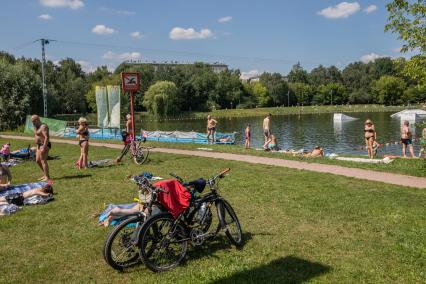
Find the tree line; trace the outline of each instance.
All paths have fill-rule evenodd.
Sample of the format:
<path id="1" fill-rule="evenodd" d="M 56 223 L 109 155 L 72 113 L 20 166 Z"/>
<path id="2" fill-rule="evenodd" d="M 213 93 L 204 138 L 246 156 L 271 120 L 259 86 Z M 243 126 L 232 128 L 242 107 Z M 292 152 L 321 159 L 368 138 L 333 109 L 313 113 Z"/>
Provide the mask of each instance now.
<path id="1" fill-rule="evenodd" d="M 49 116 L 60 114 L 96 112 L 95 85 L 120 84 L 120 72 L 127 71 L 140 72 L 142 81 L 140 89 L 136 95 L 136 110 L 141 111 L 145 110 L 157 116 L 174 116 L 183 112 L 200 111 L 229 108 L 243 108 L 308 105 L 351 104 L 377 104 L 394 105 L 426 102 L 426 8 L 426 0 L 393 0 L 386 5 L 389 15 L 385 31 L 395 32 L 403 42 L 402 52 L 413 51 L 419 54 L 408 59 L 379 58 L 370 63 L 356 62 L 350 63 L 342 71 L 335 66 L 319 66 L 309 71 L 305 70 L 297 63 L 285 77 L 278 73 L 262 73 L 257 81 L 241 82 L 239 70 L 228 70 L 218 73 L 213 72 L 209 65 L 198 63 L 192 65 L 164 66 L 155 70 L 151 65 L 121 64 L 111 73 L 106 66 L 99 67 L 93 72 L 85 73 L 77 62 L 70 58 L 62 60 L 56 64 L 49 60 L 45 66 Z M 16 58 L 10 54 L 0 51 L 0 130 L 14 128 L 22 124 L 28 113 L 43 114 L 43 105 L 41 75 L 41 63 L 38 59 Z M 122 96 L 123 111 L 128 109 L 128 96 Z"/>

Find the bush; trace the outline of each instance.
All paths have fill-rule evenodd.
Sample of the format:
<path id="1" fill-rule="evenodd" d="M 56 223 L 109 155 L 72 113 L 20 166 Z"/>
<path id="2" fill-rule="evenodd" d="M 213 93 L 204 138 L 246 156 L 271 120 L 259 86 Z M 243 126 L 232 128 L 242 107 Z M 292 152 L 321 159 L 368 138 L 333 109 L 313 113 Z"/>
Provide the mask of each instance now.
<path id="1" fill-rule="evenodd" d="M 176 86 L 173 82 L 165 81 L 159 81 L 149 87 L 146 93 L 143 101 L 143 105 L 147 108 L 148 112 L 158 117 L 164 117 L 176 115 L 178 111 L 178 90 Z"/>

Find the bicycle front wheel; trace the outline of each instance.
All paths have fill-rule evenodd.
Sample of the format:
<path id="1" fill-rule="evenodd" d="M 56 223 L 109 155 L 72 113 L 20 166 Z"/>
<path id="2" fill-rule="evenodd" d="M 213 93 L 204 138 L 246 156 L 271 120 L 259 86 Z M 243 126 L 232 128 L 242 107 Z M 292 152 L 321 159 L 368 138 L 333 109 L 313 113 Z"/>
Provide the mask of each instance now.
<path id="1" fill-rule="evenodd" d="M 218 216 L 221 226 L 231 243 L 238 247 L 243 245 L 243 241 L 242 232 L 240 223 L 236 214 L 232 207 L 226 200 L 223 199 L 218 202 L 217 207 Z"/>
<path id="2" fill-rule="evenodd" d="M 145 265 L 151 270 L 155 272 L 167 271 L 179 265 L 186 255 L 188 243 L 184 227 L 179 224 L 175 224 L 175 221 L 169 213 L 161 213 L 150 218 L 141 229 L 139 240 L 140 255 Z"/>
<path id="3" fill-rule="evenodd" d="M 136 150 L 133 157 L 135 163 L 139 165 L 141 165 L 148 159 L 149 153 L 149 148 L 141 146 L 139 146 Z"/>
<path id="4" fill-rule="evenodd" d="M 121 271 L 140 262 L 139 251 L 137 245 L 137 232 L 144 222 L 146 217 L 142 215 L 138 215 L 129 218 L 117 225 L 107 238 L 104 245 L 103 253 L 105 261 L 113 268 Z"/>

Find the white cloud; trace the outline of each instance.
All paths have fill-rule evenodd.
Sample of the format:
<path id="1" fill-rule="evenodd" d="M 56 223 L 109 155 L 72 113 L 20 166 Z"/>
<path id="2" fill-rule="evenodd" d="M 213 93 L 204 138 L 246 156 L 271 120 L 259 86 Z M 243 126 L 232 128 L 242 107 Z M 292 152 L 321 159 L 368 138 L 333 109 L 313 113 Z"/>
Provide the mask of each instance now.
<path id="1" fill-rule="evenodd" d="M 136 39 L 140 39 L 144 36 L 138 31 L 134 31 L 136 32 L 132 32 L 129 34 L 132 38 Z"/>
<path id="2" fill-rule="evenodd" d="M 117 32 L 112 28 L 108 27 L 104 25 L 96 25 L 92 30 L 93 33 L 100 34 L 100 35 L 107 34 L 111 34 L 115 32 Z"/>
<path id="3" fill-rule="evenodd" d="M 78 60 L 80 61 L 76 61 L 77 63 L 81 65 L 82 70 L 86 73 L 90 73 L 95 71 L 96 70 L 96 66 L 95 68 L 94 66 L 90 64 L 90 62 L 82 60 Z"/>
<path id="4" fill-rule="evenodd" d="M 48 14 L 41 14 L 43 15 L 39 15 L 38 18 L 42 20 L 50 20 L 53 18 Z"/>
<path id="5" fill-rule="evenodd" d="M 117 61 L 122 62 L 120 61 L 135 60 L 140 60 L 141 58 L 141 54 L 138 52 L 131 52 L 119 53 L 115 53 L 111 51 L 107 51 L 103 56 L 103 58 L 108 60 Z"/>
<path id="6" fill-rule="evenodd" d="M 201 39 L 205 39 L 213 37 L 213 34 L 211 30 L 207 29 L 202 29 L 198 32 L 192 28 L 185 29 L 180 27 L 174 27 L 170 32 L 169 37 L 173 40 L 184 40 Z"/>
<path id="7" fill-rule="evenodd" d="M 40 0 L 40 4 L 44 6 L 58 8 L 63 8 L 78 9 L 83 7 L 84 5 L 84 1 L 82 0 Z"/>
<path id="8" fill-rule="evenodd" d="M 253 69 L 255 70 L 251 70 L 246 72 L 242 72 L 240 76 L 240 79 L 245 80 L 255 77 L 260 75 L 260 74 L 259 70 Z"/>
<path id="9" fill-rule="evenodd" d="M 361 7 L 359 3 L 357 2 L 347 3 L 349 2 L 342 2 L 334 6 L 330 6 L 318 12 L 317 13 L 317 14 L 331 19 L 348 18 L 350 15 L 354 14 L 359 11 Z"/>
<path id="10" fill-rule="evenodd" d="M 369 5 L 368 7 L 364 9 L 364 12 L 368 14 L 369 14 L 377 10 L 379 8 L 375 5 Z"/>
<path id="11" fill-rule="evenodd" d="M 233 19 L 232 16 L 224 16 L 226 17 L 219 18 L 218 21 L 219 23 L 223 23 L 231 21 Z"/>
<path id="12" fill-rule="evenodd" d="M 367 54 L 360 57 L 360 60 L 364 63 L 374 62 L 375 60 L 379 58 L 386 57 L 386 56 L 375 54 L 377 53 L 369 53 L 371 54 Z"/>

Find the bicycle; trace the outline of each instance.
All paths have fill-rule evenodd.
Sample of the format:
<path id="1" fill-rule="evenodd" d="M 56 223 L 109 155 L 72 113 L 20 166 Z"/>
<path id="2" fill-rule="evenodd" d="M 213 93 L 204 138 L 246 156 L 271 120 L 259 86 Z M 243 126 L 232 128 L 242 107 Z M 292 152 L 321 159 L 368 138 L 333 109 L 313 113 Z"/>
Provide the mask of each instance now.
<path id="1" fill-rule="evenodd" d="M 147 178 L 138 176 L 133 178 L 137 184 L 141 195 L 145 196 L 144 201 L 143 212 L 139 212 L 122 217 L 125 219 L 115 227 L 108 236 L 104 244 L 103 251 L 103 255 L 106 262 L 113 268 L 120 271 L 137 264 L 140 263 L 139 250 L 137 246 L 138 240 L 137 242 L 138 233 L 142 225 L 149 216 L 156 213 L 156 210 L 160 211 L 162 210 L 161 206 L 157 201 L 157 197 L 160 192 L 165 192 L 163 189 L 152 186 Z M 139 198 L 138 202 L 141 202 L 141 198 Z"/>
<path id="2" fill-rule="evenodd" d="M 186 255 L 189 241 L 195 246 L 200 246 L 208 239 L 216 237 L 222 229 L 231 243 L 237 247 L 243 246 L 243 239 L 241 226 L 237 216 L 231 205 L 218 193 L 218 180 L 224 177 L 226 173 L 231 170 L 228 168 L 206 181 L 204 185 L 208 185 L 210 192 L 199 197 L 193 199 L 189 208 L 186 210 L 175 219 L 167 212 L 162 212 L 147 219 L 140 229 L 139 238 L 139 254 L 144 264 L 151 270 L 155 272 L 166 271 L 176 267 L 182 262 Z M 219 223 L 216 228 L 210 230 L 213 215 L 210 208 L 215 205 Z M 187 187 L 192 183 L 185 183 L 179 176 L 172 174 L 177 180 Z"/>
<path id="3" fill-rule="evenodd" d="M 131 150 L 130 154 L 130 158 L 133 158 L 133 160 L 137 165 L 141 165 L 148 159 L 150 147 L 141 146 L 143 145 L 141 144 L 146 142 L 146 138 L 140 139 L 135 139 L 134 137 L 130 137 L 129 141 L 124 141 L 125 145 L 120 155 L 117 159 L 118 160 L 115 161 L 120 162 L 123 157 Z"/>

